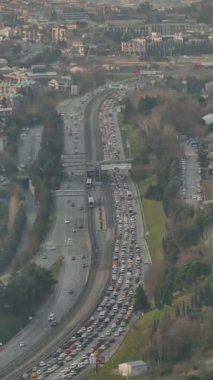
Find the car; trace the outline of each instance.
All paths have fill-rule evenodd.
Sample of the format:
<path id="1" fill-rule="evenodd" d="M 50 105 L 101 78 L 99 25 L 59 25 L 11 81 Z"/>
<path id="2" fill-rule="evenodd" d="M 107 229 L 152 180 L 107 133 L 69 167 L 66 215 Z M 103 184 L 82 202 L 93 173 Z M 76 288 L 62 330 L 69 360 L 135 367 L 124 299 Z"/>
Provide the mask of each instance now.
<path id="1" fill-rule="evenodd" d="M 73 288 L 70 288 L 68 292 L 69 294 L 73 294 L 74 292 Z"/>
<path id="2" fill-rule="evenodd" d="M 82 267 L 85 268 L 89 267 L 88 266 L 88 264 L 84 263 L 83 263 Z"/>
<path id="3" fill-rule="evenodd" d="M 48 256 L 47 255 L 43 255 L 42 258 L 43 259 L 48 259 Z"/>
<path id="4" fill-rule="evenodd" d="M 73 261 L 77 259 L 76 258 L 75 256 L 72 256 L 72 259 Z"/>
<path id="5" fill-rule="evenodd" d="M 66 219 L 64 222 L 64 224 L 70 224 L 70 220 Z"/>
<path id="6" fill-rule="evenodd" d="M 74 201 L 73 203 L 72 201 L 71 206 L 74 207 L 75 205 Z"/>
<path id="7" fill-rule="evenodd" d="M 52 327 L 56 327 L 58 324 L 59 323 L 55 320 L 51 322 L 50 325 Z"/>
<path id="8" fill-rule="evenodd" d="M 49 321 L 54 321 L 55 317 L 55 316 L 52 312 L 50 315 L 49 313 L 48 320 Z"/>
<path id="9" fill-rule="evenodd" d="M 22 348 L 26 347 L 26 343 L 24 342 L 20 342 L 19 346 Z"/>

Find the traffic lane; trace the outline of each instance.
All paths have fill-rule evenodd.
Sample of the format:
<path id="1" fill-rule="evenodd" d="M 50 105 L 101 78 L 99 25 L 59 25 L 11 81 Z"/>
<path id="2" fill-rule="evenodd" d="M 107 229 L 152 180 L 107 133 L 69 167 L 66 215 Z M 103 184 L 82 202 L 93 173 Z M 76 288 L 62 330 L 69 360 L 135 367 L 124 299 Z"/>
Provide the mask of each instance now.
<path id="1" fill-rule="evenodd" d="M 40 148 L 41 138 L 42 128 L 41 126 L 31 129 L 26 132 L 21 134 L 19 142 L 18 155 L 17 159 L 18 163 L 18 166 L 21 167 L 21 165 L 27 166 L 33 162 L 37 157 L 38 152 Z"/>
<path id="2" fill-rule="evenodd" d="M 64 153 L 67 154 L 75 154 L 75 148 L 78 148 L 78 153 L 80 154 L 85 152 L 84 137 L 84 127 L 82 122 L 80 122 L 78 126 L 79 127 L 76 127 L 72 128 L 72 135 L 70 135 L 70 128 L 66 127 L 65 130 L 64 149 Z"/>
<path id="3" fill-rule="evenodd" d="M 65 214 L 67 207 L 67 197 L 56 197 L 56 216 L 57 214 L 56 220 L 50 233 L 44 243 L 43 246 L 35 257 L 34 262 L 39 266 L 43 267 L 48 268 L 59 258 L 61 253 L 60 251 L 62 246 L 64 242 L 64 226 Z"/>
<path id="4" fill-rule="evenodd" d="M 44 324 L 39 320 L 34 319 L 32 323 L 27 326 L 30 330 L 30 340 L 33 340 L 33 344 L 39 337 L 39 332 L 40 331 L 41 333 L 41 327 L 46 328 L 50 327 L 49 326 L 46 319 L 46 315 L 45 314 Z M 63 309 L 63 305 L 66 303 L 67 305 L 67 293 L 64 301 L 64 296 L 59 302 L 59 297 L 56 304 L 54 300 L 54 302 L 56 305 L 57 309 Z M 17 344 L 24 339 L 28 345 L 28 350 L 30 345 L 28 342 L 28 333 L 27 328 L 22 335 L 21 333 L 21 338 L 19 335 Z M 13 356 L 13 351 L 10 347 L 10 356 L 8 355 L 7 354 L 8 360 L 12 360 L 19 356 L 17 353 L 17 349 L 15 349 L 15 352 Z M 65 276 L 64 277 L 64 273 L 62 271 L 63 275 L 62 278 L 65 279 L 65 285 L 66 289 L 69 283 L 67 283 L 67 278 L 70 278 L 70 266 L 66 264 L 65 268 L 68 267 L 69 269 L 67 274 L 69 275 Z M 84 285 L 84 281 L 82 281 L 83 277 L 82 273 L 81 272 L 79 277 L 76 281 L 76 287 L 78 283 Z M 54 244 L 54 239 L 53 241 L 52 236 L 55 238 L 55 236 L 58 243 L 58 236 L 56 237 L 54 231 L 50 236 L 49 242 Z M 55 227 L 57 229 L 57 233 L 58 233 L 58 229 L 57 222 L 62 228 L 63 224 L 62 221 L 58 218 Z M 64 293 L 61 290 L 64 286 L 59 286 L 58 289 L 60 289 L 60 295 Z M 86 279 L 88 274 L 86 270 L 84 270 L 85 276 Z M 58 212 L 64 216 L 66 212 Z M 39 331 L 35 329 L 38 323 Z M 78 286 L 79 291 L 81 291 L 81 286 Z M 5 361 L 5 359 L 3 359 L 5 364 L 10 361 Z M 76 274 L 77 272 L 75 269 L 74 273 Z M 35 331 L 34 335 L 32 330 L 35 330 Z M 66 205 L 65 210 L 67 210 L 67 206 Z M 48 305 L 48 309 L 51 306 L 49 305 Z M 64 205 L 64 203 L 62 200 L 62 204 Z M 77 291 L 76 293 L 76 298 L 77 296 Z M 32 325 L 33 323 L 33 329 L 32 329 Z M 50 311 L 53 308 L 49 309 Z M 13 347 L 15 348 L 16 344 Z M 81 250 L 82 252 L 82 248 L 81 246 Z M 80 269 L 83 270 L 84 268 Z M 58 234 L 61 235 L 61 233 Z M 74 276 L 73 279 L 74 281 Z"/>
<path id="5" fill-rule="evenodd" d="M 85 136 L 87 156 L 88 160 L 92 162 L 101 161 L 103 160 L 103 154 L 99 126 L 99 110 L 104 99 L 113 91 L 107 90 L 104 93 L 96 95 L 91 101 L 88 105 L 85 110 L 85 117 L 84 115 L 85 123 Z"/>
<path id="6" fill-rule="evenodd" d="M 48 302 L 45 312 L 43 311 L 42 315 L 36 317 L 27 328 L 22 331 L 12 342 L 5 347 L 3 354 L 0 354 L 0 366 L 8 364 L 19 356 L 23 355 L 23 352 L 27 350 L 42 338 L 45 333 L 50 332 L 52 328 L 48 321 L 48 315 L 53 312 L 59 322 L 71 308 L 78 298 L 84 287 L 87 276 L 86 269 L 83 268 L 80 261 L 72 262 L 70 255 L 65 255 L 63 265 L 60 276 L 59 284 L 56 288 L 57 297 L 53 297 L 52 303 Z M 68 292 L 71 287 L 74 289 L 75 293 L 73 298 Z M 20 349 L 20 343 L 22 342 L 26 343 L 26 347 Z"/>
<path id="7" fill-rule="evenodd" d="M 84 195 L 80 194 L 81 195 L 67 196 L 56 196 L 56 206 L 57 204 L 56 212 L 57 218 L 52 230 L 48 238 L 45 242 L 44 247 L 40 250 L 35 259 L 35 263 L 40 266 L 48 269 L 61 257 L 63 256 L 63 248 L 67 245 L 74 248 L 73 241 L 73 237 L 75 237 L 73 230 L 76 230 L 75 234 L 79 237 L 80 232 L 79 227 L 83 225 L 85 229 L 85 214 L 84 199 Z M 72 242 L 68 242 L 68 238 L 72 238 Z M 83 206 L 83 210 L 79 210 L 82 208 Z"/>
<path id="8" fill-rule="evenodd" d="M 102 272 L 102 275 L 106 275 L 106 273 L 103 274 Z M 103 282 L 102 280 L 101 283 Z M 94 278 L 93 279 L 94 281 Z M 88 308 L 88 305 L 87 306 Z M 87 310 L 88 310 L 88 309 L 87 308 Z"/>
<path id="9" fill-rule="evenodd" d="M 50 329 L 47 319 L 49 313 L 55 313 L 56 319 L 61 320 L 66 313 L 70 310 L 82 291 L 87 279 L 90 261 L 88 238 L 87 231 L 81 228 L 72 241 L 72 247 L 63 247 L 63 263 L 58 285 L 56 287 L 56 294 L 53 298 L 51 303 L 48 302 L 47 307 L 41 315 L 38 314 L 29 326 L 25 329 L 16 338 L 16 340 L 11 341 L 4 352 L 7 358 L 0 356 L 0 366 L 1 364 L 1 359 L 5 365 L 20 355 L 33 344 L 43 337 L 44 332 Z M 75 223 L 82 223 L 83 219 L 82 215 L 75 218 Z M 27 344 L 26 348 L 22 349 L 18 345 L 23 341 Z M 74 297 L 70 297 L 69 288 L 73 288 L 75 293 Z M 76 260 L 74 262 L 72 259 L 74 252 L 76 256 Z M 86 268 L 83 268 L 83 263 L 87 264 Z M 84 261 L 82 258 L 82 252 L 85 257 Z"/>
<path id="10" fill-rule="evenodd" d="M 88 268 L 83 268 L 82 264 L 82 260 L 76 259 L 74 262 L 68 252 L 64 257 L 63 262 L 64 267 L 67 267 L 62 275 L 63 277 L 60 288 L 60 295 L 58 296 L 53 308 L 53 312 L 55 315 L 57 321 L 61 321 L 65 315 L 71 310 L 73 305 L 79 297 L 86 283 L 87 275 Z M 69 289 L 72 288 L 74 292 L 73 294 L 69 294 Z"/>
<path id="11" fill-rule="evenodd" d="M 96 290 L 102 291 L 101 283 L 103 286 L 104 278 L 107 279 L 108 279 L 108 275 L 105 270 L 103 274 L 102 270 L 100 274 L 99 272 L 100 278 L 99 276 L 100 284 L 100 288 L 96 288 L 95 286 L 94 293 L 93 292 L 94 295 L 97 294 L 95 291 Z M 89 280 L 92 280 L 92 286 L 94 283 L 94 276 L 93 276 L 89 278 L 91 279 Z M 90 297 L 90 304 L 91 306 L 91 301 L 92 301 Z M 40 353 L 39 351 L 38 355 L 38 357 Z M 97 282 L 95 285 L 97 286 Z M 98 275 L 98 273 L 95 274 Z M 85 305 L 85 304 L 86 303 L 82 304 Z M 87 310 L 88 313 L 88 308 Z M 86 306 L 88 307 L 88 305 Z M 87 298 L 86 299 L 87 301 Z M 82 312 L 82 309 L 81 310 Z M 40 356 L 41 358 L 41 355 Z M 35 360 L 35 357 L 34 358 Z"/>
<path id="12" fill-rule="evenodd" d="M 35 354 L 31 360 L 30 350 L 27 356 L 26 352 L 25 359 L 25 364 L 24 368 L 16 367 L 16 369 L 11 371 L 9 375 L 1 376 L 2 380 L 12 380 L 17 378 L 18 374 L 23 373 L 27 368 L 31 367 L 39 362 L 46 355 L 45 352 L 52 351 L 60 345 L 59 341 L 68 337 L 68 333 L 72 331 L 76 326 L 80 325 L 82 321 L 89 317 L 91 308 L 93 308 L 98 304 L 104 293 L 103 289 L 105 289 L 107 285 L 110 271 L 109 262 L 108 260 L 108 264 L 105 268 L 105 270 L 94 270 L 91 266 L 91 272 L 89 276 L 88 285 L 85 289 L 79 302 L 75 304 L 75 308 L 71 312 L 71 317 L 69 323 L 65 323 L 66 328 L 61 331 L 60 334 L 53 338 L 45 347 L 45 349 L 38 350 L 38 346 Z"/>

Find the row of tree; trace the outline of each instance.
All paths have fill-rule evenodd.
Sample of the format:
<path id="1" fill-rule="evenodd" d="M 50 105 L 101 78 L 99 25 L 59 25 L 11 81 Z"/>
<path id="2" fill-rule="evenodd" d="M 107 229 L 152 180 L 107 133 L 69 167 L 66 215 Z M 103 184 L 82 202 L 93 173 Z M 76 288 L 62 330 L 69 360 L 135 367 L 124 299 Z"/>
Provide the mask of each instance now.
<path id="1" fill-rule="evenodd" d="M 126 100 L 126 108 L 124 116 L 126 121 L 137 122 L 143 137 L 143 146 L 146 146 L 148 158 L 147 163 L 156 174 L 156 184 L 149 187 L 145 195 L 147 199 L 161 200 L 167 217 L 166 235 L 163 240 L 164 263 L 153 264 L 147 280 L 147 287 L 157 309 L 168 310 L 167 305 L 172 305 L 171 317 L 166 316 L 155 324 L 150 335 L 150 343 L 144 350 L 144 357 L 153 361 L 160 371 L 171 371 L 175 364 L 192 356 L 196 348 L 200 353 L 211 348 L 211 321 L 208 316 L 203 310 L 207 310 L 212 307 L 212 297 L 213 291 L 211 262 L 207 258 L 208 247 L 201 242 L 206 228 L 213 225 L 213 207 L 202 210 L 195 214 L 194 209 L 183 203 L 179 196 L 181 181 L 180 159 L 182 156 L 181 147 L 177 136 L 184 134 L 192 138 L 201 131 L 197 127 L 201 113 L 201 107 L 196 99 L 174 96 L 169 99 L 158 95 L 158 104 L 153 103 L 151 95 L 144 103 L 144 94 L 136 107 L 131 99 Z M 136 295 L 135 310 L 149 311 L 149 303 L 144 290 L 139 287 Z M 174 304 L 175 296 L 187 293 L 187 301 L 177 305 Z M 204 318 L 203 322 L 197 321 L 198 317 Z M 141 123 L 141 114 L 143 118 Z"/>
<path id="2" fill-rule="evenodd" d="M 5 269 L 9 266 L 11 262 L 14 258 L 18 248 L 26 222 L 26 215 L 24 201 L 20 202 L 18 210 L 15 217 L 15 220 L 12 227 L 9 231 L 7 235 L 1 250 L 0 255 L 0 273 L 3 273 Z"/>
<path id="3" fill-rule="evenodd" d="M 29 264 L 20 272 L 15 274 L 7 285 L 0 284 L 0 311 L 5 312 L 11 312 L 16 315 L 25 316 L 30 316 L 34 314 L 39 304 L 44 301 L 47 295 L 50 294 L 52 287 L 55 283 L 55 281 L 49 271 L 43 268 L 38 267 L 33 264 Z"/>

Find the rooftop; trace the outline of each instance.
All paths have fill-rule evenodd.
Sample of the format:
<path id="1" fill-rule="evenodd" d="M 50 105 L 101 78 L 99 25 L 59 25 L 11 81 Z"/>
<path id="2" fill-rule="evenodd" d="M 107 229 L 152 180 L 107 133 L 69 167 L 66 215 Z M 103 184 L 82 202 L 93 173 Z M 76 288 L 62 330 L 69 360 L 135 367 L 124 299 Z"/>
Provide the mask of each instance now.
<path id="1" fill-rule="evenodd" d="M 205 124 L 209 126 L 209 125 L 213 124 L 213 114 L 211 113 L 208 114 L 202 117 L 202 120 L 204 120 Z"/>

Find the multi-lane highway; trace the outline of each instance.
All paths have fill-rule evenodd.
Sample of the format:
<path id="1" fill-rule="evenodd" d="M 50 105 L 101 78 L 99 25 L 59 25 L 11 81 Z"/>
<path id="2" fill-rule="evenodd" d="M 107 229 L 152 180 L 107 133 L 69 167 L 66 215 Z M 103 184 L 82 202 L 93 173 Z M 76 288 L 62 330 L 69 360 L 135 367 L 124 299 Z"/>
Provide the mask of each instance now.
<path id="1" fill-rule="evenodd" d="M 104 187 L 97 182 L 92 190 L 90 190 L 95 199 L 99 199 L 104 221 L 104 228 L 98 228 L 98 216 L 97 209 L 89 212 L 87 218 L 87 197 L 85 191 L 86 163 L 95 164 L 104 157 L 104 146 L 100 144 L 102 136 L 99 126 L 100 110 L 101 105 L 111 92 L 107 91 L 93 99 L 86 111 L 84 131 L 83 105 L 89 98 L 63 102 L 60 107 L 60 111 L 63 115 L 65 123 L 64 130 L 64 153 L 63 160 L 66 180 L 56 194 L 56 211 L 57 217 L 51 233 L 35 259 L 36 263 L 49 268 L 56 260 L 61 260 L 62 266 L 59 280 L 54 293 L 32 321 L 27 328 L 11 341 L 0 355 L 1 379 L 8 380 L 15 379 L 25 371 L 30 369 L 41 360 L 45 359 L 67 339 L 75 328 L 83 323 L 95 308 L 101 298 L 110 278 L 114 237 L 114 217 L 112 211 L 113 204 L 111 186 L 108 182 Z M 139 211 L 134 219 L 137 223 L 143 256 L 146 248 L 143 244 L 143 225 L 136 191 L 130 179 L 127 177 L 127 186 L 131 189 L 134 196 L 134 206 Z M 52 328 L 47 320 L 49 313 L 54 313 L 59 326 Z M 118 147 L 122 153 L 122 142 L 118 132 Z M 26 347 L 20 347 L 21 342 L 25 343 Z M 69 288 L 73 288 L 73 294 L 69 293 Z"/>
<path id="2" fill-rule="evenodd" d="M 76 163 L 76 173 L 74 166 L 71 170 L 67 170 L 69 180 L 65 182 L 60 190 L 56 193 L 57 205 L 57 218 L 53 230 L 36 258 L 36 262 L 44 266 L 48 267 L 57 259 L 63 256 L 62 269 L 58 284 L 54 293 L 47 303 L 28 326 L 6 346 L 0 356 L 1 378 L 13 379 L 26 368 L 28 363 L 27 359 L 32 357 L 33 363 L 33 352 L 52 339 L 51 335 L 57 335 L 58 331 L 62 329 L 63 320 L 53 332 L 47 320 L 48 314 L 54 312 L 59 322 L 75 302 L 78 297 L 82 292 L 88 277 L 88 273 L 91 256 L 90 241 L 87 229 L 87 220 L 85 210 L 85 203 L 86 199 L 84 194 L 85 172 L 79 173 L 79 154 Z M 91 272 L 91 278 L 88 279 L 88 290 L 85 291 L 82 300 L 73 310 L 80 312 L 77 317 L 72 319 L 72 329 L 85 316 L 99 297 L 108 279 L 109 272 L 103 269 L 105 266 L 102 261 L 106 255 L 102 255 L 101 260 L 95 260 L 96 264 Z M 67 102 L 62 105 L 61 113 L 65 113 L 65 155 L 76 154 L 70 150 L 76 147 L 76 142 L 72 143 L 73 137 L 70 133 L 69 127 L 74 124 L 69 118 L 72 113 L 77 113 L 73 102 Z M 83 144 L 84 139 L 83 116 L 78 124 L 78 131 L 83 133 L 79 137 L 79 143 L 78 148 L 80 153 L 84 153 L 85 156 Z M 11 371 L 13 367 L 17 369 L 17 363 L 22 362 L 24 357 L 26 366 L 20 366 L 20 372 L 18 369 Z M 91 286 L 94 286 L 90 300 L 88 303 L 88 294 L 90 294 Z M 68 292 L 71 286 L 74 290 L 72 297 Z M 26 345 L 25 349 L 20 347 L 20 343 L 24 341 Z M 101 269 L 100 273 L 95 274 L 95 269 L 98 269 L 100 264 Z M 66 330 L 60 335 L 60 339 L 66 336 Z M 110 263 L 107 259 L 106 268 L 110 269 Z M 3 374 L 9 372 L 14 374 L 4 377 Z M 95 243 L 93 238 L 92 245 L 94 247 Z M 71 223 L 64 223 L 67 219 Z M 87 303 L 85 303 L 85 297 L 87 297 Z M 83 264 L 87 265 L 84 269 Z M 97 247 L 95 251 L 97 254 Z"/>

